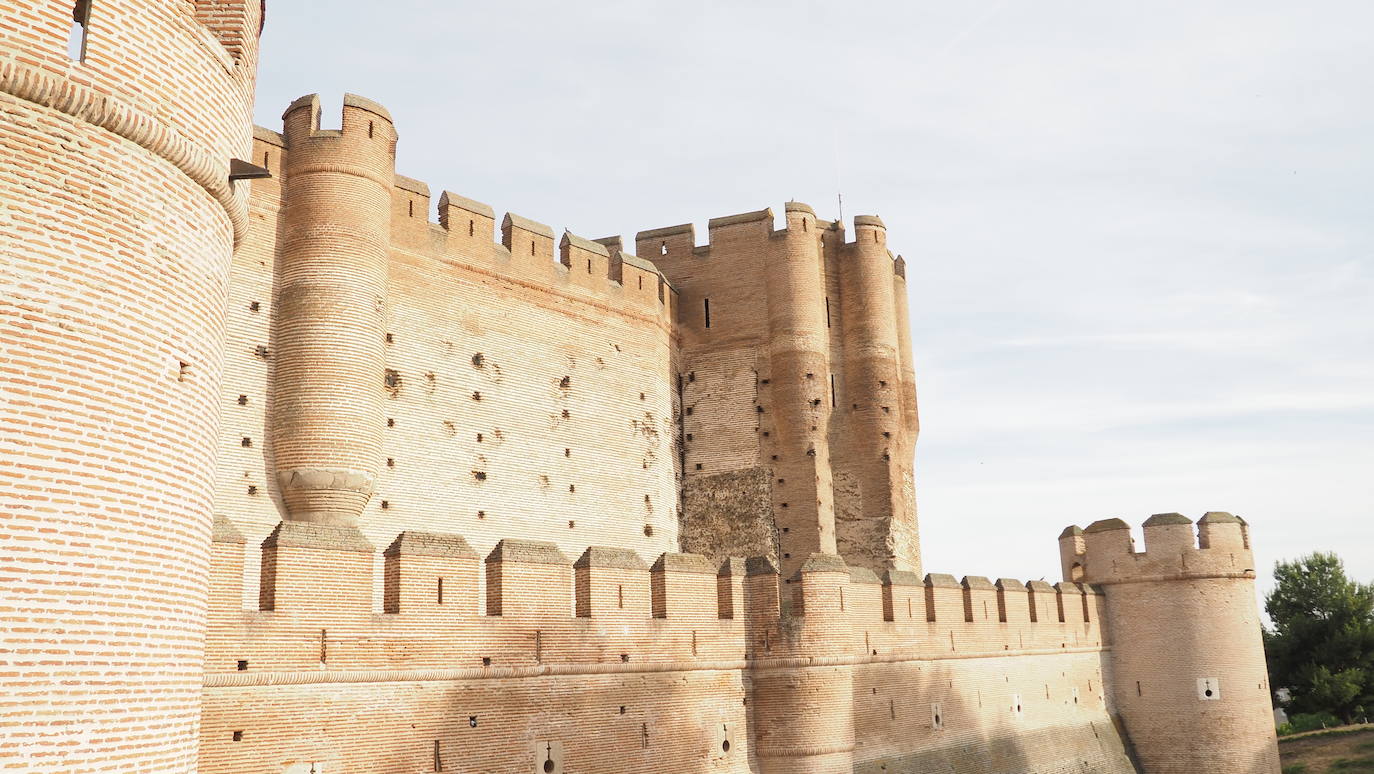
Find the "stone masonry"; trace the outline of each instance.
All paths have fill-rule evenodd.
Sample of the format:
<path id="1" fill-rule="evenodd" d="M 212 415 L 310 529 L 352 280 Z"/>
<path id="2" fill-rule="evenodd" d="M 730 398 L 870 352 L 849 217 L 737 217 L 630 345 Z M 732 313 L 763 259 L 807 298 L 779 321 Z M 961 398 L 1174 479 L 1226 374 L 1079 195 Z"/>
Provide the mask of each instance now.
<path id="1" fill-rule="evenodd" d="M 711 220 L 702 246 L 689 224 L 641 231 L 633 239 L 579 237 L 399 174 L 394 167 L 399 125 L 380 103 L 348 94 L 332 116 L 310 95 L 287 106 L 278 129 L 250 124 L 262 3 L 248 0 L 34 0 L 0 14 L 0 623 L 0 771 L 312 774 L 354 772 L 592 772 L 1278 774 L 1247 524 L 1228 514 L 1151 516 L 1138 552 L 1125 522 L 1109 518 L 1060 537 L 1063 583 L 922 573 L 912 466 L 918 425 L 905 261 L 890 251 L 885 223 L 874 215 L 832 222 L 800 202 Z"/>

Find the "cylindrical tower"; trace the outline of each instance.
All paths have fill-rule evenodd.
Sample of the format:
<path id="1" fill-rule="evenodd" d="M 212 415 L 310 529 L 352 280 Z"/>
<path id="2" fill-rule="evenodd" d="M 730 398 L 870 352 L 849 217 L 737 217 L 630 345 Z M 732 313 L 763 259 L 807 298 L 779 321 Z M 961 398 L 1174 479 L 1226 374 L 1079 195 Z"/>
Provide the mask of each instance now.
<path id="1" fill-rule="evenodd" d="M 787 228 L 768 255 L 769 264 L 765 273 L 769 329 L 768 342 L 775 428 L 773 482 L 775 521 L 779 528 L 780 558 L 784 578 L 791 576 L 811 553 L 836 553 L 835 526 L 827 433 L 831 407 L 825 299 L 817 222 L 813 209 L 804 204 L 789 201 L 785 210 Z"/>
<path id="2" fill-rule="evenodd" d="M 196 764 L 227 274 L 232 251 L 247 224 L 242 184 L 229 181 L 230 159 L 248 157 L 260 4 L 212 4 L 170 0 L 33 0 L 6 4 L 0 38 L 0 314 L 0 606 L 5 612 L 0 634 L 0 716 L 6 718 L 0 770 L 192 772 Z"/>
<path id="3" fill-rule="evenodd" d="M 1072 557 L 1077 536 L 1071 528 L 1060 541 L 1066 567 L 1083 566 L 1083 580 L 1103 588 L 1106 601 L 1106 624 L 1112 641 L 1111 668 L 1112 696 L 1133 747 L 1147 774 L 1197 774 L 1204 771 L 1231 774 L 1278 774 L 1280 767 L 1255 590 L 1254 564 L 1245 523 L 1229 513 L 1212 512 L 1200 519 L 1195 543 L 1192 522 L 1178 514 L 1157 514 L 1144 523 L 1145 552 L 1134 553 L 1128 525 L 1118 518 L 1095 522 L 1083 532 L 1084 553 Z"/>
<path id="4" fill-rule="evenodd" d="M 900 524 L 910 525 L 898 532 L 899 539 L 905 543 L 897 546 L 897 555 L 908 557 L 914 571 L 921 565 L 914 474 L 914 451 L 919 431 L 919 417 L 908 301 L 908 291 L 905 259 L 899 255 L 894 262 L 893 289 L 898 347 L 901 418 L 901 429 L 895 434 L 899 442 L 892 452 L 898 473 L 898 495 L 896 499 Z M 902 514 L 909 518 L 909 522 L 903 521 Z"/>
<path id="5" fill-rule="evenodd" d="M 914 513 L 907 512 L 901 495 L 902 471 L 899 459 L 903 433 L 899 344 L 893 276 L 894 266 L 886 245 L 886 228 L 877 216 L 856 216 L 854 242 L 845 246 L 841 267 L 842 316 L 845 339 L 845 402 L 840 408 L 849 412 L 844 459 L 833 464 L 844 468 L 858 485 L 862 517 L 836 523 L 838 549 L 849 564 L 881 571 L 888 569 L 919 571 Z"/>
<path id="6" fill-rule="evenodd" d="M 790 589 L 793 600 L 789 616 L 780 627 L 775 611 L 761 605 L 750 612 L 776 627 L 764 640 L 765 647 L 759 648 L 756 636 L 750 676 L 752 689 L 755 750 L 762 774 L 853 774 L 855 737 L 852 665 L 843 657 L 852 653 L 850 622 L 844 613 L 843 589 L 849 582 L 848 567 L 838 555 L 814 553 L 803 562 Z M 777 580 L 750 575 L 749 580 L 754 585 Z"/>
<path id="7" fill-rule="evenodd" d="M 345 94 L 341 130 L 320 130 L 318 97 L 313 94 L 296 100 L 284 113 L 285 158 L 284 225 L 280 256 L 271 417 L 273 452 L 277 480 L 290 520 L 355 527 L 374 487 L 380 460 L 384 418 L 384 335 L 389 239 L 390 197 L 394 174 L 395 131 L 387 110 L 368 100 Z"/>

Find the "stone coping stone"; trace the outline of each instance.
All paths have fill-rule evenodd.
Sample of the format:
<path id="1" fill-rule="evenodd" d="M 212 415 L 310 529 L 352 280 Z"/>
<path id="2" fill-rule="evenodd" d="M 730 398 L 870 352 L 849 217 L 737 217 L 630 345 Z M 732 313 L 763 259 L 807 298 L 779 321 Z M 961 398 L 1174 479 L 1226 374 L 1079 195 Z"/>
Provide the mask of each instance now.
<path id="1" fill-rule="evenodd" d="M 547 237 L 551 239 L 555 236 L 553 229 L 549 226 L 539 222 L 511 213 L 507 213 L 504 218 L 503 223 L 503 229 L 507 226 L 520 229 Z"/>
<path id="2" fill-rule="evenodd" d="M 656 573 L 668 571 L 711 575 L 716 574 L 717 570 L 706 557 L 697 554 L 683 553 L 665 553 L 656 560 L 651 569 Z"/>
<path id="3" fill-rule="evenodd" d="M 801 202 L 793 201 L 785 202 L 784 208 L 785 212 L 801 212 L 815 216 L 815 210 L 809 205 Z"/>
<path id="4" fill-rule="evenodd" d="M 622 548 L 595 546 L 589 546 L 573 564 L 573 568 L 612 568 L 632 570 L 646 570 L 647 566 L 641 557 L 633 550 Z"/>
<path id="5" fill-rule="evenodd" d="M 1169 525 L 1186 525 L 1191 527 L 1193 523 L 1191 519 L 1179 513 L 1163 513 L 1151 515 L 1144 523 L 1143 527 L 1151 527 Z"/>
<path id="6" fill-rule="evenodd" d="M 1242 519 L 1228 512 L 1213 511 L 1215 512 L 1208 512 L 1199 520 L 1198 524 L 1207 524 L 1228 523 L 1245 524 Z"/>
<path id="7" fill-rule="evenodd" d="M 1063 530 L 1059 536 L 1061 540 L 1069 537 L 1080 536 L 1084 534 L 1084 530 L 1080 527 L 1076 525 L 1070 525 Z"/>
<path id="8" fill-rule="evenodd" d="M 885 224 L 879 216 L 875 215 L 856 215 L 853 220 L 856 227 L 861 226 L 873 226 L 885 229 Z"/>
<path id="9" fill-rule="evenodd" d="M 1129 530 L 1129 526 L 1126 522 L 1119 518 L 1111 518 L 1095 521 L 1086 528 L 1085 533 L 1097 533 L 1118 530 Z"/>
<path id="10" fill-rule="evenodd" d="M 277 525 L 262 544 L 262 548 L 297 547 L 347 551 L 373 554 L 375 549 L 355 526 L 340 526 L 298 521 L 284 520 Z"/>
<path id="11" fill-rule="evenodd" d="M 994 590 L 998 587 L 985 576 L 965 576 L 962 580 L 960 585 L 964 588 L 968 589 L 989 590 Z"/>
<path id="12" fill-rule="evenodd" d="M 428 197 L 430 193 L 428 185 L 422 181 L 402 175 L 398 173 L 394 175 L 394 186 L 402 189 L 423 195 Z"/>
<path id="13" fill-rule="evenodd" d="M 607 257 L 610 255 L 608 248 L 604 245 L 599 243 L 576 235 L 566 230 L 562 237 L 560 245 L 566 245 L 570 246 Z"/>
<path id="14" fill-rule="evenodd" d="M 1026 588 L 1033 592 L 1038 593 L 1054 594 L 1055 590 L 1054 586 L 1043 580 L 1035 580 L 1026 582 Z"/>
<path id="15" fill-rule="evenodd" d="M 1019 579 L 1011 578 L 999 578 L 996 582 L 996 588 L 1003 591 L 1012 591 L 1027 592 L 1027 587 Z"/>
<path id="16" fill-rule="evenodd" d="M 898 586 L 922 586 L 923 582 L 920 576 L 914 572 L 902 570 L 893 570 L 889 569 L 882 575 L 882 580 L 885 585 Z"/>
<path id="17" fill-rule="evenodd" d="M 812 553 L 803 563 L 799 569 L 799 573 L 828 572 L 848 572 L 850 568 L 838 554 Z"/>
<path id="18" fill-rule="evenodd" d="M 503 562 L 560 565 L 566 566 L 571 563 L 553 542 L 523 540 L 506 538 L 499 541 L 486 558 L 487 563 Z"/>
<path id="19" fill-rule="evenodd" d="M 770 207 L 761 210 L 714 218 L 708 220 L 708 229 L 714 229 L 727 226 L 765 220 L 772 221 L 774 215 Z"/>
<path id="20" fill-rule="evenodd" d="M 280 147 L 285 147 L 286 142 L 284 136 L 279 132 L 257 125 L 253 125 L 253 134 L 254 138 Z"/>
<path id="21" fill-rule="evenodd" d="M 1062 594 L 1074 594 L 1081 595 L 1084 593 L 1079 584 L 1072 582 L 1062 581 L 1054 585 L 1055 590 Z"/>
<path id="22" fill-rule="evenodd" d="M 464 537 L 455 533 L 442 533 L 409 530 L 401 532 L 383 552 L 385 556 L 428 556 L 476 559 L 480 556 L 468 543 Z"/>
<path id="23" fill-rule="evenodd" d="M 441 193 L 439 207 L 454 207 L 483 216 L 494 219 L 494 210 L 490 205 L 462 196 L 451 191 L 446 190 Z"/>
<path id="24" fill-rule="evenodd" d="M 924 578 L 924 585 L 929 587 L 950 588 L 961 588 L 960 581 L 951 574 L 941 573 L 928 573 Z"/>

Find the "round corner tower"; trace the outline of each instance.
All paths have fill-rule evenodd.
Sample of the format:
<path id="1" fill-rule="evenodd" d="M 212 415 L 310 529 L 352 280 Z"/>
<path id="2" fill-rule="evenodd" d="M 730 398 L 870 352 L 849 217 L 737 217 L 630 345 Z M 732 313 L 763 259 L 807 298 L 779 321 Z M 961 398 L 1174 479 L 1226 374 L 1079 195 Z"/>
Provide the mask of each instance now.
<path id="1" fill-rule="evenodd" d="M 1147 774 L 1193 774 L 1224 771 L 1228 774 L 1278 774 L 1280 768 L 1255 587 L 1254 563 L 1246 523 L 1231 514 L 1211 511 L 1196 523 L 1177 513 L 1154 515 L 1144 523 L 1145 552 L 1135 552 L 1129 526 L 1120 519 L 1101 520 L 1080 531 L 1070 527 L 1061 537 L 1061 558 L 1066 570 L 1103 589 L 1111 644 L 1112 697 L 1137 756 Z"/>
<path id="2" fill-rule="evenodd" d="M 0 403 L 0 542 L 0 605 L 7 609 L 0 710 L 9 720 L 0 769 L 190 772 L 196 768 L 215 454 L 228 270 L 232 253 L 247 226 L 244 183 L 230 181 L 231 160 L 248 158 L 260 20 L 259 2 L 213 3 L 182 0 L 38 0 L 7 4 L 0 39 L 0 335 L 5 400 Z"/>
<path id="3" fill-rule="evenodd" d="M 811 553 L 837 553 L 828 437 L 830 412 L 829 333 L 827 329 L 820 243 L 822 232 L 812 207 L 795 201 L 785 204 L 786 229 L 780 232 L 782 248 L 768 251 L 770 263 L 765 274 L 768 317 L 768 351 L 777 421 L 775 448 L 779 452 L 773 466 L 775 479 L 792 482 L 787 494 L 793 505 L 787 510 L 775 509 L 775 517 L 787 531 L 779 535 L 783 577 L 790 577 Z"/>
<path id="4" fill-rule="evenodd" d="M 868 567 L 878 572 L 890 569 L 919 571 L 919 544 L 914 509 L 914 495 L 908 491 L 915 429 L 914 376 L 907 376 L 902 352 L 908 344 L 899 329 L 899 320 L 907 314 L 903 282 L 896 282 L 897 264 L 888 248 L 886 228 L 880 217 L 863 215 L 854 217 L 854 241 L 844 245 L 841 261 L 842 324 L 846 339 L 843 365 L 849 405 L 840 407 L 848 416 L 844 455 L 834 466 L 858 484 L 861 516 L 836 523 L 838 551 L 852 565 Z"/>
<path id="5" fill-rule="evenodd" d="M 290 104 L 283 116 L 286 145 L 284 230 L 279 268 L 278 316 L 276 320 L 271 432 L 277 480 L 289 519 L 354 528 L 372 493 L 380 463 L 383 428 L 385 311 L 389 248 L 390 198 L 394 175 L 395 130 L 387 110 L 369 100 L 345 94 L 341 130 L 321 130 L 319 98 L 311 94 Z"/>

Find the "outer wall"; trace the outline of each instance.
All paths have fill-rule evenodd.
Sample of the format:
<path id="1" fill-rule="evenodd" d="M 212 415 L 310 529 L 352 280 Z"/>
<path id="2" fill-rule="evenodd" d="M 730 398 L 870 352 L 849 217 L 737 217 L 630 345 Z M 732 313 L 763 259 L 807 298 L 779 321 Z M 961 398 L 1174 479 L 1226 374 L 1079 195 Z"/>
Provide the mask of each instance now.
<path id="1" fill-rule="evenodd" d="M 218 382 L 221 368 L 225 279 L 233 242 L 234 197 L 224 176 L 229 157 L 246 148 L 253 62 L 251 45 L 236 60 L 196 18 L 192 2 L 99 0 L 94 5 L 85 63 L 70 63 L 65 53 L 71 2 L 10 3 L 0 24 L 0 366 L 0 546 L 0 601 L 7 623 L 0 635 L 0 722 L 6 728 L 0 770 L 190 772 L 196 758 Z"/>

